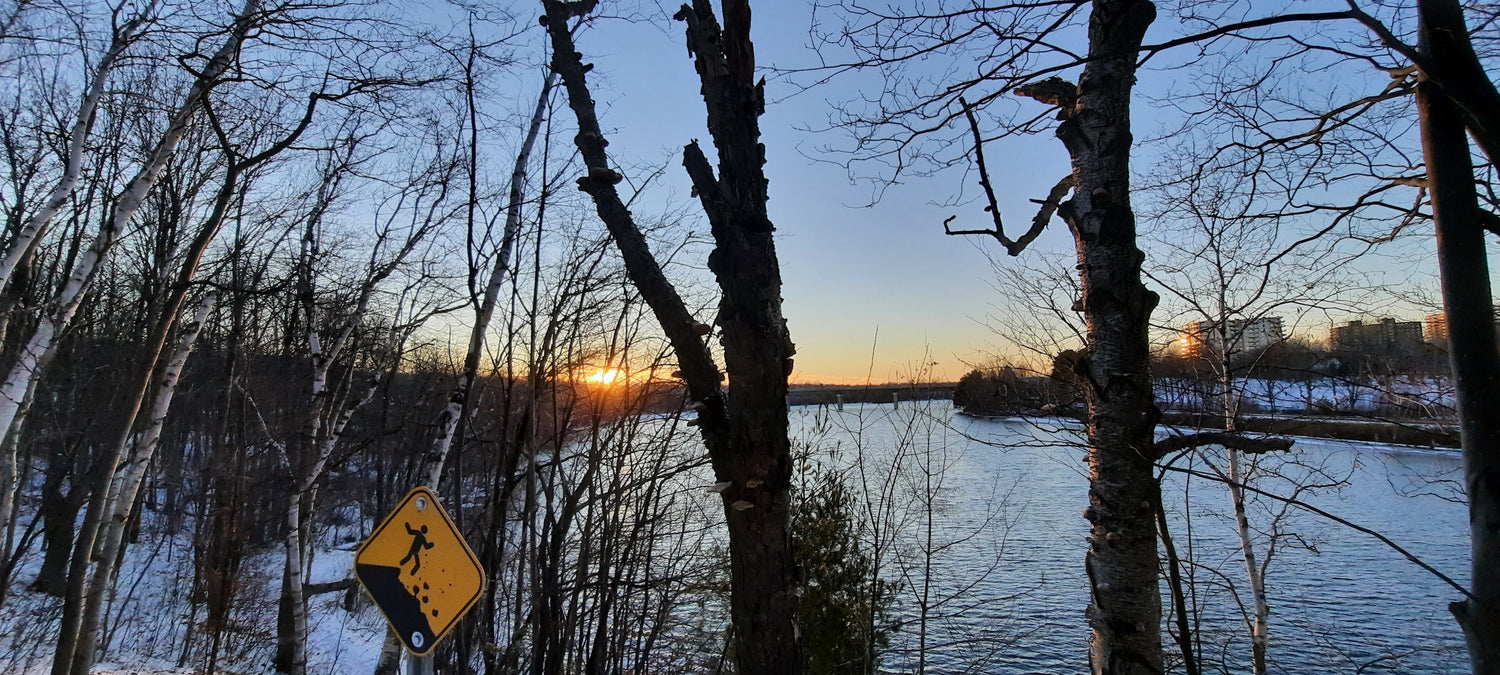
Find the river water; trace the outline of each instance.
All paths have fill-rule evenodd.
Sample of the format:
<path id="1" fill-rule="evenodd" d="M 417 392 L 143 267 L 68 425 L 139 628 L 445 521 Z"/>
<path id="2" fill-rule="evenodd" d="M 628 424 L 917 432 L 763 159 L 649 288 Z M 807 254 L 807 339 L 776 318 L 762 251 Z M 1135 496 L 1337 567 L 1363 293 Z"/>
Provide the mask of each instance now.
<path id="1" fill-rule="evenodd" d="M 861 517 L 868 523 L 866 553 L 880 553 L 882 576 L 901 584 L 892 615 L 903 623 L 892 639 L 883 668 L 910 673 L 925 652 L 927 672 L 1073 673 L 1086 672 L 1088 589 L 1081 565 L 1086 545 L 1086 471 L 1077 427 L 1068 422 L 970 418 L 953 414 L 948 402 L 793 408 L 800 447 L 824 466 L 834 466 L 875 505 Z M 1273 499 L 1253 498 L 1248 509 L 1260 564 L 1271 554 L 1266 573 L 1270 610 L 1269 671 L 1287 673 L 1462 673 L 1467 669 L 1461 634 L 1445 608 L 1459 592 L 1374 537 Z M 1456 494 L 1461 462 L 1456 452 L 1318 439 L 1299 439 L 1291 453 L 1260 459 L 1252 484 L 1275 495 L 1291 496 L 1384 535 L 1462 585 L 1468 583 L 1467 511 Z M 1173 537 L 1186 565 L 1203 672 L 1249 672 L 1250 651 L 1244 613 L 1251 603 L 1228 491 L 1220 482 L 1170 473 L 1163 487 Z M 1223 454 L 1211 449 L 1174 464 L 1206 475 L 1224 466 Z"/>

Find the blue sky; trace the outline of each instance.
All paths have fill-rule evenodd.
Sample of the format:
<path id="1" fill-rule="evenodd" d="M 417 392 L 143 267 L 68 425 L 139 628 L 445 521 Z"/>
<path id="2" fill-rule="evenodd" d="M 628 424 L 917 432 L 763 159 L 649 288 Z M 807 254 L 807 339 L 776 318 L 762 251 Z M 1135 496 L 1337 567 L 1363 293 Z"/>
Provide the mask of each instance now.
<path id="1" fill-rule="evenodd" d="M 858 95 L 861 79 L 852 75 L 805 92 L 774 77 L 768 85 L 768 109 L 760 124 L 768 155 L 772 220 L 777 224 L 786 313 L 798 352 L 794 380 L 832 382 L 903 379 L 922 363 L 937 362 L 929 376 L 954 380 L 974 364 L 1014 352 L 984 323 L 994 306 L 1007 302 L 1002 288 L 996 290 L 989 256 L 1002 257 L 993 240 L 943 236 L 942 220 L 958 213 L 957 226 L 985 227 L 981 205 L 940 206 L 960 195 L 975 195 L 975 178 L 959 170 L 891 185 L 872 207 L 870 184 L 854 180 L 823 148 L 846 141 L 838 132 L 821 132 L 833 103 Z M 682 198 L 690 188 L 677 160 L 683 144 L 697 137 L 711 153 L 701 98 L 679 25 L 648 5 L 646 21 L 603 20 L 578 38 L 579 49 L 598 67 L 589 75 L 614 155 L 620 163 L 670 161 L 658 191 Z M 1042 195 L 1070 169 L 1060 143 L 1049 134 L 991 143 L 986 152 L 1007 223 L 1029 221 L 1035 207 L 1026 200 Z M 816 63 L 808 35 L 809 3 L 783 0 L 757 4 L 753 33 L 759 65 L 792 68 Z M 1417 298 L 1432 298 L 1431 240 L 1414 237 L 1360 263 L 1360 269 L 1386 283 L 1402 285 Z M 1137 140 L 1162 134 L 1172 116 L 1150 97 L 1182 86 L 1167 57 L 1158 57 L 1141 77 L 1134 126 Z M 1422 306 L 1399 298 L 1384 297 L 1355 308 L 1373 316 L 1420 317 Z M 1287 322 L 1312 338 L 1326 337 L 1327 323 L 1352 317 L 1347 310 L 1334 309 Z M 1054 222 L 1033 249 L 1070 252 L 1073 243 L 1060 222 Z M 1182 32 L 1167 10 L 1153 28 L 1153 39 Z M 1137 173 L 1148 171 L 1156 151 L 1141 149 L 1133 162 Z M 1370 86 L 1364 81 L 1342 82 L 1325 75 L 1330 90 Z M 1157 319 L 1172 322 L 1171 307 L 1162 308 Z M 1245 6 L 1244 11 L 1260 15 L 1266 8 Z M 1025 310 L 1006 314 L 1027 321 Z"/>
<path id="2" fill-rule="evenodd" d="M 771 216 L 777 227 L 786 315 L 798 350 L 794 380 L 830 382 L 884 381 L 904 378 L 919 364 L 936 362 L 933 377 L 954 380 L 996 345 L 982 322 L 995 298 L 984 241 L 943 235 L 942 219 L 961 211 L 971 224 L 984 215 L 977 206 L 944 209 L 933 204 L 950 199 L 960 186 L 926 179 L 893 186 L 871 207 L 871 186 L 850 179 L 846 168 L 819 159 L 821 147 L 841 141 L 834 132 L 809 131 L 825 124 L 830 104 L 857 91 L 852 79 L 804 92 L 782 80 L 768 83 L 768 108 L 760 123 L 767 148 Z M 672 166 L 663 179 L 665 188 L 685 195 L 690 186 L 675 157 L 686 142 L 699 137 L 710 152 L 703 104 L 678 24 L 648 23 L 603 22 L 578 38 L 580 49 L 597 67 L 590 75 L 605 126 L 612 128 L 610 152 L 619 157 L 655 160 L 674 155 Z M 814 55 L 806 48 L 809 14 L 804 2 L 757 10 L 753 32 L 759 64 L 789 67 L 809 64 Z M 1041 195 L 1069 169 L 1065 155 L 1056 139 L 1045 137 L 1011 144 L 1006 150 L 1021 161 L 1006 161 L 995 179 L 1029 195 Z M 1060 227 L 1047 235 L 1058 243 L 1067 241 Z"/>

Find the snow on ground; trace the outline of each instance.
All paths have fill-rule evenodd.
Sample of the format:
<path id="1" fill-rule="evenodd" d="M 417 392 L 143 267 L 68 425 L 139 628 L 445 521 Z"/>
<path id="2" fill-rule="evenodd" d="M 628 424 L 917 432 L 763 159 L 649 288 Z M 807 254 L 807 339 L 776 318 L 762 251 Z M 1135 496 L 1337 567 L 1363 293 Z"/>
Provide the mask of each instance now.
<path id="1" fill-rule="evenodd" d="M 1242 378 L 1236 379 L 1236 387 L 1240 390 L 1242 403 L 1253 410 L 1293 413 L 1311 411 L 1367 412 L 1391 407 L 1422 411 L 1434 416 L 1450 416 L 1456 403 L 1454 388 L 1450 379 L 1394 376 L 1378 378 L 1338 378 L 1328 377 L 1302 381 L 1292 381 Z M 1157 378 L 1156 393 L 1160 404 L 1167 408 L 1192 409 L 1215 404 L 1210 400 L 1218 386 L 1211 382 L 1197 382 L 1172 378 Z"/>
<path id="2" fill-rule="evenodd" d="M 113 675 L 174 675 L 201 672 L 206 639 L 199 631 L 194 633 L 191 653 L 183 654 L 189 623 L 203 621 L 202 606 L 191 619 L 189 598 L 193 577 L 192 525 L 184 525 L 176 535 L 161 537 L 158 527 L 163 520 L 149 512 L 140 543 L 128 548 L 109 610 L 108 647 L 91 673 Z M 312 673 L 369 673 L 374 667 L 385 636 L 385 622 L 362 592 L 356 591 L 352 611 L 345 611 L 343 591 L 311 597 L 309 608 L 308 670 Z M 0 673 L 26 675 L 49 673 L 61 615 L 61 600 L 29 589 L 40 567 L 42 553 L 34 548 L 21 561 L 0 614 Z M 221 653 L 218 670 L 228 673 L 269 673 L 275 645 L 275 620 L 283 554 L 278 548 L 248 556 L 243 566 L 244 582 Z M 351 577 L 356 534 L 332 527 L 323 544 L 313 557 L 309 579 L 316 584 Z"/>

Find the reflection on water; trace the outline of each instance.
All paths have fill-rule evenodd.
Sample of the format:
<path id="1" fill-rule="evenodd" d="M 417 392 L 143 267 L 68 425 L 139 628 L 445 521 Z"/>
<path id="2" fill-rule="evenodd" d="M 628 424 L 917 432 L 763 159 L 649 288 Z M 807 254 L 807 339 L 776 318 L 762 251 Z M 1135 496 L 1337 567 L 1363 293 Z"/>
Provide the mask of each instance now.
<path id="1" fill-rule="evenodd" d="M 929 598 L 947 598 L 929 615 L 928 672 L 1073 673 L 1084 671 L 1088 634 L 1083 612 L 1089 597 L 1081 567 L 1088 525 L 1081 515 L 1088 487 L 1076 430 L 1059 423 L 973 419 L 953 415 L 945 401 L 926 404 L 878 405 L 793 409 L 794 426 L 803 439 L 856 474 L 855 462 L 864 464 L 864 484 L 879 485 L 877 468 L 895 466 L 891 453 L 903 454 L 906 469 L 888 498 L 909 512 L 895 519 L 890 573 L 906 585 L 897 613 L 905 623 L 885 666 L 907 672 L 914 667 L 914 621 L 923 579 L 930 578 Z M 1266 574 L 1271 614 L 1269 655 L 1271 673 L 1466 673 L 1462 636 L 1445 607 L 1459 594 L 1373 537 L 1263 497 L 1250 503 L 1251 526 L 1259 528 L 1262 563 L 1273 524 L 1277 542 Z M 1468 581 L 1467 509 L 1452 497 L 1461 462 L 1454 452 L 1303 438 L 1290 455 L 1264 459 L 1260 487 L 1279 495 L 1292 495 L 1299 483 L 1344 481 L 1342 488 L 1301 491 L 1297 498 L 1384 534 L 1461 584 Z M 1250 652 L 1245 621 L 1233 589 L 1247 587 L 1227 490 L 1220 483 L 1170 474 L 1163 488 L 1179 553 L 1193 555 L 1194 602 L 1203 609 L 1200 628 L 1205 672 L 1247 672 Z M 942 545 L 930 575 L 921 575 L 924 501 L 914 497 L 933 484 L 922 470 L 916 482 L 909 475 L 914 465 L 944 469 L 933 498 L 935 542 Z M 1212 472 L 1203 458 L 1190 463 L 1196 471 Z M 963 636 L 983 635 L 986 651 Z"/>

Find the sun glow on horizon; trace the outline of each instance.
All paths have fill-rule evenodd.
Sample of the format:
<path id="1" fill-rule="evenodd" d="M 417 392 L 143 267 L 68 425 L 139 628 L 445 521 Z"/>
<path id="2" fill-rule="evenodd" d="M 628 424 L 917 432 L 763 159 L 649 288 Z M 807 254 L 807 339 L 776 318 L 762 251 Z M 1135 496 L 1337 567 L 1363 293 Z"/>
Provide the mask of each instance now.
<path id="1" fill-rule="evenodd" d="M 622 370 L 614 368 L 608 368 L 599 370 L 585 377 L 585 380 L 593 384 L 608 385 L 621 381 L 625 378 L 625 374 Z"/>

